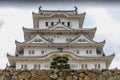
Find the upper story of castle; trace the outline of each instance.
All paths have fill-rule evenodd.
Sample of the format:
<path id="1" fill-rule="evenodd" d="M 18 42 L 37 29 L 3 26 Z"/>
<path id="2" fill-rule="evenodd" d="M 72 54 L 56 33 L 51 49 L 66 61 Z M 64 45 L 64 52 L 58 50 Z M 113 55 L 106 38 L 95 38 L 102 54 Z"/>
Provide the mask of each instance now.
<path id="1" fill-rule="evenodd" d="M 75 29 L 79 29 L 83 27 L 83 26 L 85 15 L 87 13 L 83 12 L 85 13 L 80 13 L 79 15 L 77 8 L 78 7 L 73 7 L 76 9 L 72 10 L 42 10 L 42 8 L 40 5 L 38 13 L 34 13 L 34 12 L 32 13 L 33 17 L 33 22 L 34 28 L 43 29 L 48 29 L 55 26 L 59 26 L 59 29 L 62 25 L 63 26 L 67 28 Z"/>

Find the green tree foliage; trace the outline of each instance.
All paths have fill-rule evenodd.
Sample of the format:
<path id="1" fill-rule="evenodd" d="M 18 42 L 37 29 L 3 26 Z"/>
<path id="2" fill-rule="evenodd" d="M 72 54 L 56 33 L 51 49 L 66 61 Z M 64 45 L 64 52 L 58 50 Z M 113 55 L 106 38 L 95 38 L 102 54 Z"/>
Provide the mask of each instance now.
<path id="1" fill-rule="evenodd" d="M 51 64 L 50 68 L 57 69 L 70 69 L 70 65 L 68 63 L 69 59 L 67 57 L 63 56 L 58 56 L 54 58 L 53 57 L 53 62 L 51 62 Z"/>

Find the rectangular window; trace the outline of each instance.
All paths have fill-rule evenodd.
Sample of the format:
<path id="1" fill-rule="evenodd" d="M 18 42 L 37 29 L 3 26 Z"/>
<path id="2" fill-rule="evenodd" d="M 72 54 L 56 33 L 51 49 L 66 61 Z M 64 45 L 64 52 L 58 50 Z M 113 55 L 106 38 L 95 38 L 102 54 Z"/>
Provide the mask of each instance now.
<path id="1" fill-rule="evenodd" d="M 40 70 L 41 66 L 39 64 L 38 66 L 38 70 Z"/>
<path id="2" fill-rule="evenodd" d="M 23 67 L 23 63 L 21 66 L 21 69 L 25 69 Z"/>
<path id="3" fill-rule="evenodd" d="M 64 25 L 64 22 L 61 23 Z"/>
<path id="4" fill-rule="evenodd" d="M 28 53 L 31 54 L 31 50 L 29 50 Z"/>
<path id="5" fill-rule="evenodd" d="M 25 69 L 27 69 L 27 65 L 25 63 L 24 68 Z"/>
<path id="6" fill-rule="evenodd" d="M 87 69 L 87 64 L 85 64 L 85 69 Z"/>
<path id="7" fill-rule="evenodd" d="M 97 64 L 95 64 L 95 69 L 97 69 Z"/>
<path id="8" fill-rule="evenodd" d="M 101 67 L 99 63 L 98 65 L 98 69 L 102 68 Z"/>
<path id="9" fill-rule="evenodd" d="M 48 22 L 46 22 L 46 26 L 48 26 Z"/>
<path id="10" fill-rule="evenodd" d="M 92 50 L 86 50 L 86 54 L 92 54 Z"/>
<path id="11" fill-rule="evenodd" d="M 22 64 L 21 67 L 21 69 L 27 69 L 27 65 L 26 64 Z"/>
<path id="12" fill-rule="evenodd" d="M 70 22 L 68 22 L 68 26 L 70 26 Z"/>
<path id="13" fill-rule="evenodd" d="M 44 54 L 44 50 L 41 50 L 41 54 Z"/>
<path id="14" fill-rule="evenodd" d="M 37 65 L 34 65 L 34 69 L 36 70 L 37 69 Z"/>
<path id="15" fill-rule="evenodd" d="M 51 26 L 55 25 L 54 24 L 54 22 L 51 22 Z"/>
<path id="16" fill-rule="evenodd" d="M 34 50 L 32 50 L 32 54 L 34 54 Z"/>
<path id="17" fill-rule="evenodd" d="M 87 49 L 86 52 L 87 55 L 89 53 Z"/>
<path id="18" fill-rule="evenodd" d="M 77 54 L 79 54 L 79 50 L 77 50 Z"/>
<path id="19" fill-rule="evenodd" d="M 34 66 L 35 71 L 36 70 L 40 70 L 41 66 L 36 64 Z"/>
<path id="20" fill-rule="evenodd" d="M 30 55 L 35 53 L 34 50 L 29 50 L 28 52 Z"/>
<path id="21" fill-rule="evenodd" d="M 92 52 L 93 51 L 89 50 L 89 54 L 92 54 Z"/>
<path id="22" fill-rule="evenodd" d="M 82 63 L 81 68 L 82 69 L 84 69 L 84 65 Z"/>

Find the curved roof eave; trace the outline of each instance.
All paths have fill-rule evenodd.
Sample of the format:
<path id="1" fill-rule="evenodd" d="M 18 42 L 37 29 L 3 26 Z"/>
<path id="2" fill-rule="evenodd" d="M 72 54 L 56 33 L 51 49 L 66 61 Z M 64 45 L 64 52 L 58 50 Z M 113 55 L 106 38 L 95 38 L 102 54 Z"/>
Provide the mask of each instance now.
<path id="1" fill-rule="evenodd" d="M 64 12 L 56 12 L 49 14 L 42 14 L 42 15 L 38 13 L 32 12 L 33 17 L 37 16 L 38 17 L 51 17 L 55 15 L 64 15 L 66 17 L 76 17 L 77 18 L 81 16 L 85 17 L 86 13 L 86 12 L 80 14 L 74 15 L 76 14 L 71 15 Z"/>
<path id="2" fill-rule="evenodd" d="M 39 28 L 27 28 L 23 27 L 24 34 L 25 32 L 29 32 L 40 31 L 51 31 L 53 30 L 43 29 L 42 30 Z M 96 27 L 94 28 L 86 28 L 74 29 L 75 32 L 76 31 L 81 31 L 86 32 L 84 31 L 88 32 L 92 32 L 95 33 L 97 28 Z M 67 30 L 69 31 L 73 31 L 73 30 Z M 56 30 L 55 29 L 55 31 L 56 31 Z M 63 30 L 62 29 L 62 31 L 63 31 Z"/>
<path id="3" fill-rule="evenodd" d="M 65 54 L 70 55 L 76 58 L 76 59 L 86 58 L 86 59 L 96 59 L 97 58 L 98 59 L 99 58 L 99 59 L 105 58 L 108 59 L 109 58 L 109 59 L 113 59 L 115 55 L 115 54 L 112 54 L 107 56 L 100 56 L 98 57 L 96 56 L 96 57 L 93 57 L 93 56 L 92 57 L 87 57 L 87 56 L 79 56 L 71 52 L 66 52 L 66 51 L 63 51 L 63 52 L 66 52 Z M 43 59 L 43 58 L 49 58 L 50 56 L 52 56 L 52 55 L 57 55 L 57 51 L 56 52 L 52 52 L 43 56 L 21 56 L 20 57 L 18 56 L 18 57 L 7 54 L 7 56 L 8 58 L 23 58 L 24 59 L 24 58 L 39 58 L 40 59 L 40 58 Z M 58 55 L 60 55 L 59 53 Z M 68 54 L 68 53 L 70 53 Z M 59 52 L 60 53 L 60 52 Z"/>

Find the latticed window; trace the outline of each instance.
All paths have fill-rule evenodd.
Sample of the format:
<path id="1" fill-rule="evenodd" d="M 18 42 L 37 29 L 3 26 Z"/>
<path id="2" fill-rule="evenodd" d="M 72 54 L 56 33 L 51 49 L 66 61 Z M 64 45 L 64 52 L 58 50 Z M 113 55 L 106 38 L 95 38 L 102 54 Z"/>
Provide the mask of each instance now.
<path id="1" fill-rule="evenodd" d="M 40 70 L 41 66 L 36 64 L 34 66 L 35 71 L 36 70 Z"/>
<path id="2" fill-rule="evenodd" d="M 21 69 L 27 69 L 27 65 L 26 64 L 22 64 L 21 67 Z"/>
<path id="3" fill-rule="evenodd" d="M 30 54 L 34 54 L 35 53 L 34 50 L 29 50 L 28 53 Z"/>
<path id="4" fill-rule="evenodd" d="M 86 54 L 92 54 L 92 50 L 86 50 Z"/>

